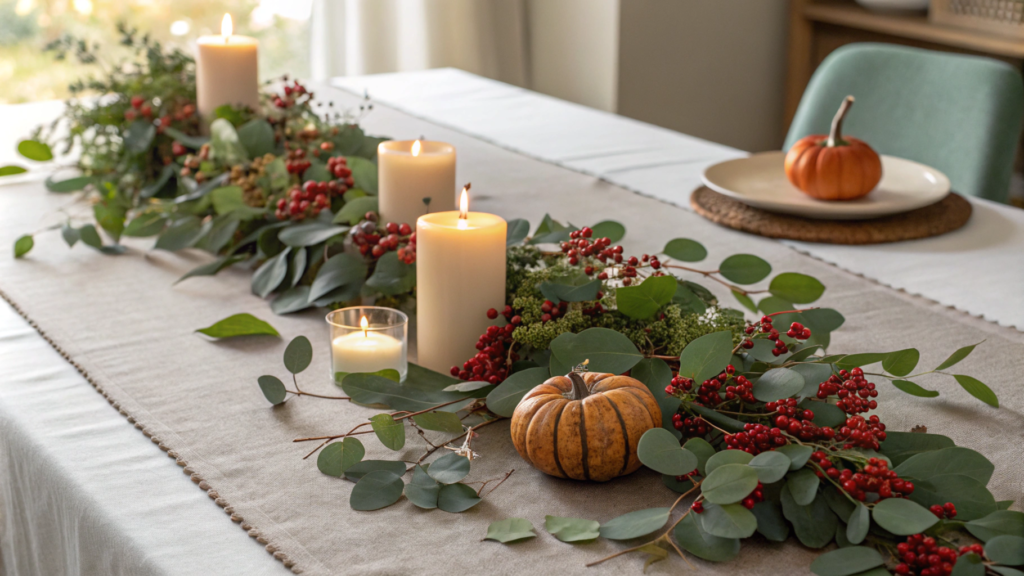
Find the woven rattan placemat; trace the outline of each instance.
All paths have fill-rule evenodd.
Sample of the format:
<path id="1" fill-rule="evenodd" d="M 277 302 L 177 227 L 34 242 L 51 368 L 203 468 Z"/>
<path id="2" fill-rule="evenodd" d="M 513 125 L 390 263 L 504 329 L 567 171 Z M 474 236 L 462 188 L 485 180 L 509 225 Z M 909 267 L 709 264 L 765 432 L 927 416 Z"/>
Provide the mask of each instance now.
<path id="1" fill-rule="evenodd" d="M 951 232 L 963 226 L 969 220 L 972 210 L 971 203 L 953 192 L 937 203 L 897 215 L 867 220 L 822 220 L 775 213 L 752 207 L 703 186 L 693 192 L 690 202 L 693 209 L 702 216 L 720 225 L 765 237 L 822 243 L 855 245 L 884 243 L 926 238 Z"/>

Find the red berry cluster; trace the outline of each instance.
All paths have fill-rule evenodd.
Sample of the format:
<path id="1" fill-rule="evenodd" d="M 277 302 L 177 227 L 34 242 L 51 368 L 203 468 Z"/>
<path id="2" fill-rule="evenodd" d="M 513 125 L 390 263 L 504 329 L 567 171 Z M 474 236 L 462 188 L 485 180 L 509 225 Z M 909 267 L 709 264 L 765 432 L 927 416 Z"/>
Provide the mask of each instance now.
<path id="1" fill-rule="evenodd" d="M 774 420 L 775 424 L 784 431 L 804 441 L 823 440 L 832 440 L 836 435 L 835 430 L 829 427 L 819 427 L 813 423 L 814 414 L 812 410 L 798 408 L 796 399 L 792 398 L 766 404 L 766 410 L 779 413 Z"/>
<path id="2" fill-rule="evenodd" d="M 937 504 L 930 506 L 929 510 L 941 520 L 944 519 L 953 519 L 958 514 L 954 504 L 950 502 L 948 502 L 943 505 Z"/>
<path id="3" fill-rule="evenodd" d="M 741 501 L 741 505 L 749 510 L 754 508 L 756 503 L 764 501 L 763 486 L 761 482 L 758 483 L 754 490 L 746 497 Z"/>
<path id="4" fill-rule="evenodd" d="M 745 333 L 752 338 L 755 333 L 767 335 L 767 338 L 776 344 L 771 353 L 776 357 L 789 351 L 787 344 L 781 340 L 780 332 L 774 328 L 772 317 L 770 316 L 764 316 L 757 322 L 745 328 Z M 785 335 L 798 340 L 805 340 L 811 337 L 812 334 L 810 329 L 797 322 L 793 322 Z M 749 337 L 740 344 L 743 348 L 750 349 L 754 346 L 753 342 Z"/>
<path id="5" fill-rule="evenodd" d="M 408 264 L 414 263 L 416 258 L 416 236 L 409 224 L 387 223 L 382 230 L 378 230 L 377 223 L 378 218 L 376 213 L 368 212 L 364 217 L 364 221 L 353 229 L 352 236 L 353 243 L 358 246 L 361 254 L 365 256 L 370 255 L 374 258 L 379 258 L 389 251 L 397 251 L 399 259 Z"/>
<path id="6" fill-rule="evenodd" d="M 611 242 L 609 238 L 604 237 L 591 240 L 594 231 L 589 227 L 585 227 L 580 230 L 570 232 L 570 240 L 560 244 L 561 251 L 568 257 L 569 265 L 578 265 L 583 257 L 592 257 L 605 264 L 610 260 L 614 262 L 621 262 L 623 249 L 621 246 L 610 247 Z M 594 267 L 589 265 L 584 270 L 589 275 L 593 275 Z"/>
<path id="7" fill-rule="evenodd" d="M 696 390 L 696 400 L 703 405 L 713 407 L 723 402 L 739 399 L 748 403 L 753 403 L 757 402 L 752 393 L 753 385 L 747 378 L 741 375 L 736 376 L 734 366 L 728 365 L 725 370 L 715 377 L 704 381 Z M 684 386 L 676 386 L 673 379 L 673 391 L 669 392 L 669 388 L 665 389 L 670 393 L 676 392 L 689 391 L 693 384 L 691 379 L 681 378 L 680 382 Z M 724 399 L 720 392 L 724 384 L 725 390 Z"/>
<path id="8" fill-rule="evenodd" d="M 563 316 L 568 310 L 568 302 L 561 302 L 556 304 L 550 300 L 545 300 L 541 307 L 542 314 L 540 320 L 545 323 Z"/>
<path id="9" fill-rule="evenodd" d="M 151 120 L 162 111 L 153 109 L 153 104 L 140 95 L 131 96 L 130 103 L 131 107 L 124 112 L 124 118 L 128 123 L 140 118 Z M 157 133 L 161 133 L 175 121 L 183 121 L 192 117 L 196 111 L 195 105 L 190 102 L 179 105 L 174 105 L 174 113 L 168 112 L 158 118 L 154 123 L 156 127 Z M 172 145 L 172 152 L 176 157 L 185 154 Z M 179 148 L 184 148 L 180 143 L 176 143 Z"/>
<path id="10" fill-rule="evenodd" d="M 873 415 L 866 419 L 861 416 L 852 416 L 846 419 L 845 426 L 839 428 L 836 432 L 836 440 L 844 442 L 844 448 L 861 447 L 876 450 L 880 449 L 880 442 L 886 440 L 885 424 L 881 423 L 878 416 Z"/>
<path id="11" fill-rule="evenodd" d="M 840 371 L 839 375 L 832 375 L 827 381 L 820 383 L 817 395 L 822 400 L 832 395 L 839 396 L 835 405 L 848 414 L 856 414 L 866 412 L 877 407 L 877 401 L 873 399 L 878 395 L 875 384 L 866 380 L 862 369 L 858 367 L 848 372 L 844 370 Z"/>
<path id="12" fill-rule="evenodd" d="M 958 558 L 957 551 L 951 548 L 937 546 L 935 539 L 921 534 L 916 534 L 908 537 L 906 541 L 897 545 L 897 552 L 901 561 L 893 570 L 897 575 L 904 576 L 912 575 L 919 576 L 947 576 L 951 574 Z"/>
<path id="13" fill-rule="evenodd" d="M 309 180 L 301 186 L 295 184 L 288 192 L 285 197 L 277 200 L 275 215 L 278 220 L 302 220 L 308 217 L 315 217 L 324 209 L 330 207 L 331 197 L 343 194 L 345 190 L 344 186 L 333 181 L 329 182 L 317 182 Z"/>
<path id="14" fill-rule="evenodd" d="M 675 477 L 676 481 L 681 482 L 688 480 L 692 481 L 699 476 L 699 469 L 695 469 L 689 473 L 678 476 Z"/>
<path id="15" fill-rule="evenodd" d="M 354 181 L 351 170 L 347 164 L 347 159 L 343 156 L 333 156 L 327 159 L 327 168 L 336 178 L 343 179 L 346 186 L 351 188 L 354 184 Z M 327 144 L 328 142 L 323 143 Z"/>
<path id="16" fill-rule="evenodd" d="M 286 83 L 283 89 L 284 96 L 276 95 L 273 100 L 273 104 L 277 107 L 282 109 L 291 107 L 295 104 L 298 97 L 308 94 L 312 96 L 303 85 L 296 80 L 290 85 Z"/>
<path id="17" fill-rule="evenodd" d="M 287 171 L 291 174 L 301 175 L 311 166 L 311 162 L 306 157 L 306 150 L 300 148 L 288 151 L 285 163 Z"/>
<path id="18" fill-rule="evenodd" d="M 959 555 L 962 556 L 970 553 L 974 553 L 980 556 L 984 557 L 984 547 L 980 544 L 973 544 L 971 545 L 964 545 L 959 548 Z"/>
<path id="19" fill-rule="evenodd" d="M 476 347 L 479 351 L 475 356 L 464 363 L 461 368 L 457 366 L 453 366 L 450 371 L 453 376 L 465 381 L 485 381 L 491 384 L 498 384 L 508 376 L 508 351 L 513 342 L 511 335 L 515 328 L 515 324 L 511 323 L 503 327 L 497 326 L 490 326 L 487 330 L 478 340 Z M 518 355 L 514 353 L 510 356 L 513 361 L 518 360 Z"/>
<path id="20" fill-rule="evenodd" d="M 843 490 L 859 501 L 864 501 L 868 492 L 876 493 L 879 499 L 907 496 L 913 492 L 915 488 L 914 483 L 899 478 L 894 471 L 890 470 L 885 460 L 871 457 L 860 472 L 854 472 L 849 469 L 844 469 L 836 475 L 831 471 L 837 469 L 830 464 L 827 469 L 822 461 L 828 458 L 819 458 L 815 460 L 830 478 L 837 479 Z"/>
<path id="21" fill-rule="evenodd" d="M 769 427 L 762 424 L 746 423 L 743 432 L 725 435 L 724 439 L 727 449 L 741 450 L 753 455 L 772 450 L 787 443 L 787 439 L 783 436 L 781 428 Z"/>
<path id="22" fill-rule="evenodd" d="M 681 431 L 684 437 L 690 438 L 695 437 L 702 437 L 707 435 L 709 431 L 708 423 L 700 417 L 683 417 L 683 415 L 677 412 L 673 417 L 673 425 L 676 429 Z"/>

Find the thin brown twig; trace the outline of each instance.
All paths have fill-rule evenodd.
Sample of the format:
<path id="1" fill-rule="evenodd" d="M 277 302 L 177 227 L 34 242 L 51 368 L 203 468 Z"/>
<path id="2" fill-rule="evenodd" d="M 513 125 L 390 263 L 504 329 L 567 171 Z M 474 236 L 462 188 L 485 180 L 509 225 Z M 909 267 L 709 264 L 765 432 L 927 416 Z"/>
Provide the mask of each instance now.
<path id="1" fill-rule="evenodd" d="M 298 396 L 307 396 L 319 398 L 323 399 L 340 400 L 351 400 L 351 398 L 346 396 L 329 396 L 306 392 L 299 390 L 294 391 L 286 389 L 286 392 Z"/>

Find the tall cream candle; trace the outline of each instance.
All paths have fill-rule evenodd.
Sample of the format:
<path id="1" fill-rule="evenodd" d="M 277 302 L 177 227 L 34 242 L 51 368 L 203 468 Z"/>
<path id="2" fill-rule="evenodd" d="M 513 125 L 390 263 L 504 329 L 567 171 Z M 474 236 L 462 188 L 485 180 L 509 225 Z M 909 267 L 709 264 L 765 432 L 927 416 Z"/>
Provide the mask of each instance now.
<path id="1" fill-rule="evenodd" d="M 502 309 L 504 305 L 506 270 L 506 222 L 500 217 L 486 213 L 468 212 L 465 189 L 460 211 L 433 213 L 419 217 L 417 224 L 417 331 L 418 364 L 446 374 L 454 366 L 460 367 L 477 352 L 475 344 L 491 323 L 485 314 L 489 308 Z"/>
<path id="2" fill-rule="evenodd" d="M 452 211 L 456 209 L 456 189 L 455 178 L 456 152 L 452 145 L 441 142 L 415 140 L 417 141 L 386 141 L 378 144 L 378 192 L 379 212 L 383 222 L 414 223 L 418 217 L 429 212 Z M 424 198 L 430 198 L 429 206 L 424 203 Z"/>
<path id="3" fill-rule="evenodd" d="M 202 36 L 197 41 L 196 70 L 197 98 L 197 108 L 202 118 L 207 122 L 214 120 L 216 108 L 222 105 L 242 105 L 257 109 L 259 104 L 257 53 L 258 43 L 256 39 L 245 36 L 233 35 L 230 15 L 225 14 L 222 24 L 222 34 L 218 36 Z"/>

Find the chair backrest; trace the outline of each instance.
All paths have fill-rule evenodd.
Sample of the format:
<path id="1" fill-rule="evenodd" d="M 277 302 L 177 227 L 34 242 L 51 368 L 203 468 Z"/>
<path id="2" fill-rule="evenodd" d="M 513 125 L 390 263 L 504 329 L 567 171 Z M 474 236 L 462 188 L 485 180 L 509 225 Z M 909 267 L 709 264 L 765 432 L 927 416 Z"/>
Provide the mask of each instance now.
<path id="1" fill-rule="evenodd" d="M 830 54 L 817 69 L 803 95 L 785 142 L 786 150 L 798 139 L 809 134 L 827 134 L 834 115 L 845 95 L 854 95 L 856 101 L 843 125 L 843 133 L 866 141 L 880 153 L 914 160 L 937 168 L 949 177 L 955 192 L 1006 202 L 1016 148 L 1020 137 L 1024 103 L 1024 84 L 1018 71 L 1003 62 L 981 57 L 969 56 L 884 44 L 861 43 L 843 46 Z"/>

